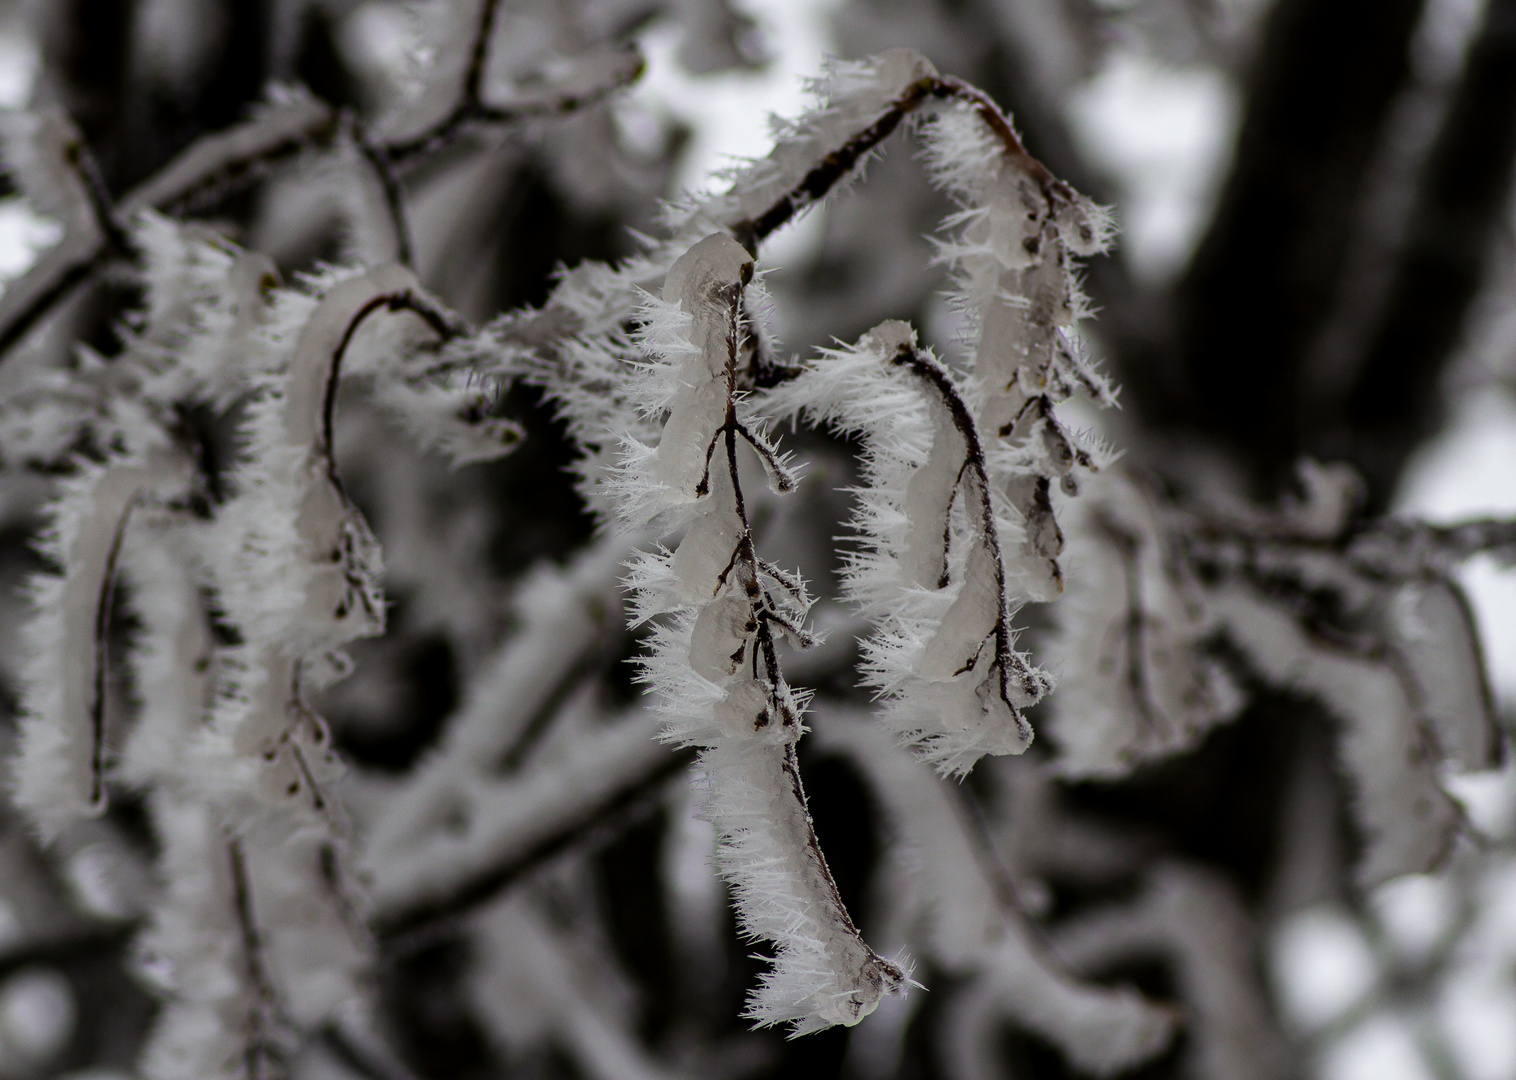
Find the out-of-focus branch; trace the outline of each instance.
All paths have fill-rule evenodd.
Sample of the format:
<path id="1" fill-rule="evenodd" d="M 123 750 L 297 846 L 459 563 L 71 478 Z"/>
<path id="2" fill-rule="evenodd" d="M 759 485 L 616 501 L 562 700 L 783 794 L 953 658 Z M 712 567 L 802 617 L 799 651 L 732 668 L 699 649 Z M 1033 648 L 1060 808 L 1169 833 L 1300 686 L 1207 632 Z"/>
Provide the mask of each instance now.
<path id="1" fill-rule="evenodd" d="M 1231 887 L 1207 871 L 1180 864 L 1164 864 L 1154 869 L 1136 903 L 1081 915 L 1057 925 L 1050 935 L 1055 953 L 1076 970 L 1090 974 L 1142 959 L 1162 959 L 1172 964 L 1185 1009 L 1191 1064 L 1194 1076 L 1263 1079 L 1288 1075 L 1288 1052 L 1272 1018 L 1255 971 L 1254 930 Z"/>
<path id="2" fill-rule="evenodd" d="M 394 943 L 469 912 L 500 893 L 535 867 L 621 817 L 629 808 L 686 767 L 694 755 L 670 751 L 655 740 L 660 721 L 648 714 L 621 723 L 598 737 L 582 739 L 569 759 L 556 766 L 543 766 L 518 782 L 499 784 L 476 795 L 472 818 L 461 835 L 451 831 L 427 838 L 404 860 L 374 867 L 374 929 Z"/>
<path id="3" fill-rule="evenodd" d="M 264 175 L 270 168 L 309 149 L 328 146 L 341 128 L 337 110 L 308 94 L 291 95 L 243 125 L 203 137 L 113 205 L 101 184 L 90 184 L 101 223 L 101 235 L 67 236 L 18 281 L 9 284 L 0 298 L 0 359 L 33 327 L 90 276 L 121 242 L 121 223 L 145 208 L 175 213 L 210 204 Z M 453 143 L 471 127 L 480 124 L 500 125 L 574 112 L 594 104 L 639 78 L 645 65 L 636 48 L 617 49 L 609 59 L 600 51 L 572 67 L 567 75 L 524 93 L 516 101 L 489 103 L 479 95 L 489 23 L 487 18 L 460 101 L 446 118 L 422 132 L 394 142 L 371 141 L 359 134 L 360 147 L 378 171 L 396 219 L 403 263 L 410 248 L 401 211 L 395 165 L 432 156 Z M 492 1 L 483 6 L 491 19 L 496 4 Z"/>
<path id="4" fill-rule="evenodd" d="M 1383 518 L 1365 522 L 1337 537 L 1262 535 L 1243 530 L 1204 526 L 1187 533 L 1185 543 L 1190 556 L 1208 566 L 1282 566 L 1300 559 L 1325 558 L 1342 564 L 1343 568 L 1378 578 L 1395 579 L 1445 573 L 1475 556 L 1490 555 L 1505 566 L 1516 562 L 1516 520 L 1489 518 L 1444 525 L 1403 518 Z"/>
<path id="5" fill-rule="evenodd" d="M 1247 106 L 1233 167 L 1208 233 L 1173 298 L 1172 327 L 1125 359 L 1123 375 L 1153 424 L 1180 421 L 1236 449 L 1254 476 L 1271 480 L 1298 456 L 1296 385 L 1300 366 L 1329 310 L 1353 218 L 1390 106 L 1409 75 L 1407 47 L 1423 7 L 1422 0 L 1357 0 L 1325 5 L 1314 0 L 1280 0 L 1271 12 L 1247 94 Z"/>
<path id="6" fill-rule="evenodd" d="M 1342 427 L 1324 450 L 1353 461 L 1367 476 L 1373 505 L 1383 505 L 1399 472 L 1419 438 L 1429 433 L 1439 415 L 1435 391 L 1438 377 L 1458 343 L 1466 314 L 1483 280 L 1488 257 L 1508 206 L 1516 155 L 1516 0 L 1489 0 L 1481 26 L 1469 48 L 1463 75 L 1423 168 L 1421 184 L 1409 215 L 1410 231 L 1383 308 L 1383 318 L 1368 341 L 1347 401 L 1331 403 Z"/>
<path id="7" fill-rule="evenodd" d="M 645 68 L 643 57 L 635 47 L 594 52 L 573 66 L 567 74 L 538 88 L 521 92 L 514 100 L 495 102 L 484 101 L 477 80 L 472 78 L 466 83 L 463 97 L 448 116 L 423 132 L 392 142 L 372 144 L 387 161 L 398 164 L 434 154 L 454 142 L 471 126 L 479 124 L 504 124 L 571 113 L 595 104 L 639 78 Z"/>
<path id="8" fill-rule="evenodd" d="M 110 208 L 102 198 L 100 209 L 108 220 L 124 220 L 142 210 L 182 211 L 211 200 L 255 178 L 268 168 L 330 137 L 335 129 L 335 113 L 328 105 L 303 95 L 275 105 L 264 114 L 227 131 L 202 138 Z M 33 327 L 94 272 L 110 252 L 109 233 L 103 229 L 98 233 L 68 234 L 21 278 L 7 285 L 0 299 L 0 360 Z"/>

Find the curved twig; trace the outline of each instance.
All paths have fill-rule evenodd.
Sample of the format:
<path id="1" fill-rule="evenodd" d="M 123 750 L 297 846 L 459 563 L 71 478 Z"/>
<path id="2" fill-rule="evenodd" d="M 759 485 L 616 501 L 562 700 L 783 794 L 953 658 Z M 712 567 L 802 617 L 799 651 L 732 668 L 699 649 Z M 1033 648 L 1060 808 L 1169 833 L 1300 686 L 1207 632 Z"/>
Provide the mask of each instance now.
<path id="1" fill-rule="evenodd" d="M 941 363 L 906 344 L 891 359 L 892 363 L 906 368 L 931 387 L 947 408 L 966 447 L 965 466 L 959 473 L 959 485 L 966 471 L 974 482 L 967 485 L 977 504 L 979 530 L 994 559 L 998 604 L 994 631 L 995 666 L 1000 670 L 998 693 L 1023 731 L 1030 731 L 1030 725 L 1021 709 L 1013 702 L 1009 687 L 1014 671 L 1023 679 L 1023 692 L 1034 698 L 1040 694 L 1041 685 L 1018 659 L 1012 647 L 1014 633 L 1009 622 L 1010 602 L 1004 561 L 992 499 L 988 467 L 977 424 L 968 405 Z"/>
<path id="2" fill-rule="evenodd" d="M 797 185 L 759 215 L 733 224 L 729 232 L 754 255 L 758 245 L 807 207 L 824 199 L 865 157 L 896 130 L 899 124 L 931 101 L 953 101 L 971 106 L 1002 144 L 1006 159 L 1036 182 L 1051 206 L 1058 200 L 1073 197 L 1072 189 L 1027 152 L 1007 117 L 986 93 L 956 78 L 933 75 L 914 82 L 870 124 L 816 164 Z"/>
<path id="3" fill-rule="evenodd" d="M 446 311 L 431 303 L 410 289 L 374 297 L 362 306 L 349 321 L 332 356 L 325 383 L 322 407 L 320 440 L 317 450 L 325 462 L 330 480 L 341 490 L 340 480 L 337 474 L 333 444 L 334 416 L 343 360 L 354 335 L 369 316 L 382 309 L 395 313 L 407 311 L 419 316 L 445 343 L 463 332 Z"/>

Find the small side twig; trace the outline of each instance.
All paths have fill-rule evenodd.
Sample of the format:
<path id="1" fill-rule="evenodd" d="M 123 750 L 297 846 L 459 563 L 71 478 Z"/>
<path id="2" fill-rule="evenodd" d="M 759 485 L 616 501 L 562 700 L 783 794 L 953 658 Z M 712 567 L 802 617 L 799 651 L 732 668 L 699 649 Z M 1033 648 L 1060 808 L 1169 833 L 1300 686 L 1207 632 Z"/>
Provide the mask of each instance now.
<path id="1" fill-rule="evenodd" d="M 892 363 L 905 367 L 929 386 L 947 408 L 954 424 L 966 447 L 965 465 L 958 473 L 960 487 L 966 474 L 973 480 L 967 486 L 977 505 L 978 528 L 994 559 L 998 607 L 994 631 L 994 663 L 1000 673 L 998 692 L 1019 727 L 1025 732 L 1030 732 L 1030 725 L 1021 709 L 1014 702 L 1010 687 L 1010 679 L 1019 675 L 1024 693 L 1033 698 L 1040 696 L 1041 685 L 1013 650 L 1014 632 L 1010 624 L 1010 602 L 1004 560 L 992 498 L 988 466 L 978 428 L 968 404 L 959 392 L 948 372 L 940 363 L 907 344 L 890 359 Z"/>
<path id="2" fill-rule="evenodd" d="M 97 599 L 94 632 L 95 651 L 91 708 L 91 806 L 103 806 L 105 796 L 106 706 L 108 686 L 108 640 L 120 553 L 132 513 L 140 498 L 140 493 L 128 501 L 114 528 Z"/>

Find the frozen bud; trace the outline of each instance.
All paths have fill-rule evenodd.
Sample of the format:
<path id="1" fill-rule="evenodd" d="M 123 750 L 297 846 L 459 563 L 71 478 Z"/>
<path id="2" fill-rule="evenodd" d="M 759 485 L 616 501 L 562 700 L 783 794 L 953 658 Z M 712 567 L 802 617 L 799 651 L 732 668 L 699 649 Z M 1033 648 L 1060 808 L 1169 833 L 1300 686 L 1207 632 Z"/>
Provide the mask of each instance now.
<path id="1" fill-rule="evenodd" d="M 818 1017 L 833 1024 L 853 1026 L 874 1011 L 884 996 L 903 992 L 907 980 L 905 974 L 897 965 L 880 957 L 872 955 L 866 958 L 851 979 L 852 991 L 824 1003 L 818 1010 Z"/>
<path id="2" fill-rule="evenodd" d="M 902 320 L 887 320 L 880 323 L 861 337 L 855 347 L 859 352 L 874 351 L 887 361 L 904 350 L 917 348 L 917 335 L 911 324 Z"/>
<path id="3" fill-rule="evenodd" d="M 725 233 L 713 233 L 695 244 L 672 265 L 665 278 L 662 295 L 666 302 L 679 304 L 693 315 L 703 307 L 751 278 L 753 258 L 740 244 Z M 725 327 L 719 324 L 699 326 L 697 314 L 697 327 L 692 341 L 701 346 L 710 340 L 707 334 L 715 333 L 724 335 Z"/>
<path id="4" fill-rule="evenodd" d="M 1057 203 L 1056 220 L 1060 240 L 1069 251 L 1078 256 L 1091 256 L 1106 250 L 1113 238 L 1115 227 L 1110 210 L 1085 196 L 1074 192 L 1064 192 Z"/>

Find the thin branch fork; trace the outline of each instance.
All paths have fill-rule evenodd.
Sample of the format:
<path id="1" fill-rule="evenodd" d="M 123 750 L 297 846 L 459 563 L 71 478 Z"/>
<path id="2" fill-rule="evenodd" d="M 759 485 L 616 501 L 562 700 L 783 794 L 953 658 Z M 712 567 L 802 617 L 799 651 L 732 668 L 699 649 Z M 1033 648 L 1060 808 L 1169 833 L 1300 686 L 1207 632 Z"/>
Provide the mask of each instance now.
<path id="1" fill-rule="evenodd" d="M 787 633 L 805 640 L 809 637 L 800 627 L 781 613 L 762 581 L 765 563 L 757 558 L 737 464 L 737 436 L 742 435 L 778 477 L 787 476 L 770 449 L 763 445 L 738 418 L 736 409 L 742 337 L 742 282 L 731 288 L 728 351 L 725 375 L 727 395 L 726 416 L 707 450 L 707 476 L 702 479 L 701 488 L 707 488 L 711 449 L 724 441 L 729 476 L 734 495 L 735 511 L 741 528 L 731 560 L 718 581 L 718 587 L 726 581 L 732 570 L 740 566 L 738 580 L 752 607 L 755 649 L 752 660 L 755 679 L 761 655 L 769 690 L 770 703 L 785 728 L 799 725 L 781 689 L 784 683 L 773 635 L 773 625 L 777 624 Z M 768 724 L 768 716 L 754 722 L 759 730 Z"/>
<path id="2" fill-rule="evenodd" d="M 636 81 L 645 69 L 645 62 L 634 46 L 624 50 L 623 66 L 608 81 L 593 87 L 513 104 L 489 104 L 477 98 L 461 100 L 450 114 L 431 128 L 414 136 L 386 143 L 368 143 L 372 150 L 392 166 L 407 165 L 414 161 L 431 156 L 455 142 L 470 128 L 479 124 L 506 124 L 573 113 L 598 103 L 613 93 Z"/>
<path id="3" fill-rule="evenodd" d="M 859 935 L 816 837 L 800 773 L 797 747 L 800 724 L 784 692 L 786 686 L 774 641 L 774 623 L 791 632 L 804 633 L 782 615 L 760 578 L 767 564 L 756 555 L 737 464 L 737 438 L 739 433 L 754 441 L 737 417 L 739 362 L 742 352 L 742 300 L 745 281 L 732 285 L 728 299 L 730 316 L 727 345 L 726 382 L 726 416 L 712 443 L 723 442 L 740 530 L 731 561 L 721 575 L 722 583 L 732 571 L 740 566 L 739 580 L 751 606 L 754 649 L 752 660 L 754 680 L 758 679 L 758 664 L 761 656 L 770 704 L 784 726 L 796 735 L 785 743 L 781 766 L 804 820 L 806 850 L 838 914 L 854 937 Z M 762 730 L 770 722 L 767 714 L 755 720 L 755 730 Z"/>
<path id="4" fill-rule="evenodd" d="M 331 139 L 335 131 L 333 109 L 311 99 L 287 107 L 289 118 L 275 125 L 256 120 L 204 137 L 114 204 L 91 168 L 82 147 L 75 165 L 91 197 L 103 235 L 87 243 L 66 236 L 21 278 L 9 284 L 0 298 L 0 361 L 47 314 L 85 283 L 108 257 L 131 250 L 120 222 L 148 209 L 172 212 L 194 204 L 209 191 L 225 193 L 256 177 L 264 167 Z"/>
<path id="5" fill-rule="evenodd" d="M 989 547 L 994 561 L 998 603 L 994 632 L 994 664 L 1000 672 L 998 692 L 1019 726 L 1025 730 L 1030 726 L 1021 710 L 1013 701 L 1010 686 L 1013 670 L 1020 672 L 1023 692 L 1034 699 L 1042 688 L 1018 660 L 1012 648 L 1013 634 L 1009 621 L 1010 604 L 1004 560 L 991 494 L 991 487 L 986 460 L 977 425 L 968 406 L 945 368 L 938 362 L 911 346 L 906 344 L 888 361 L 912 372 L 932 389 L 947 408 L 955 426 L 966 445 L 965 464 L 959 471 L 957 484 L 962 485 L 966 473 L 973 481 L 966 485 L 978 505 L 978 526 L 983 540 Z"/>

